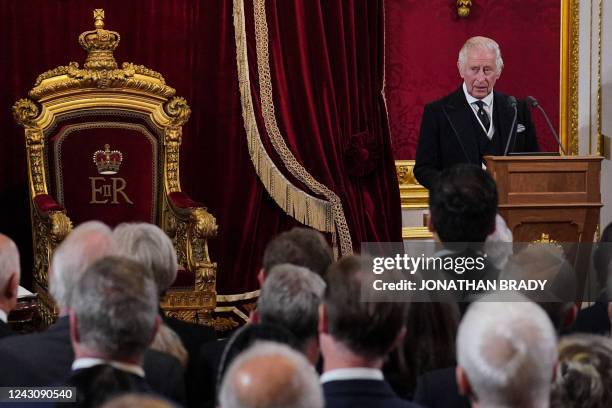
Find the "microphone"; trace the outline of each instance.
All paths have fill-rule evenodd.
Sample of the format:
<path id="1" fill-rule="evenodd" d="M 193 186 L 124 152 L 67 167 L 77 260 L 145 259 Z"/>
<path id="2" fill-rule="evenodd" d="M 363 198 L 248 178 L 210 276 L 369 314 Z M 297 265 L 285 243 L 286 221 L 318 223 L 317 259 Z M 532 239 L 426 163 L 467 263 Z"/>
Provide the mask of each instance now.
<path id="1" fill-rule="evenodd" d="M 514 133 L 517 117 L 517 101 L 515 97 L 513 96 L 509 96 L 507 100 L 508 100 L 508 103 L 513 110 L 514 111 L 513 118 L 509 133 L 507 142 L 504 151 L 504 156 L 507 156 L 511 141 L 515 132 Z"/>
<path id="2" fill-rule="evenodd" d="M 549 129 L 553 135 L 560 149 L 564 156 L 567 155 L 562 145 L 558 135 L 553 126 L 548 116 L 537 100 L 532 96 L 527 96 L 526 101 L 530 106 L 538 108 L 543 114 Z"/>

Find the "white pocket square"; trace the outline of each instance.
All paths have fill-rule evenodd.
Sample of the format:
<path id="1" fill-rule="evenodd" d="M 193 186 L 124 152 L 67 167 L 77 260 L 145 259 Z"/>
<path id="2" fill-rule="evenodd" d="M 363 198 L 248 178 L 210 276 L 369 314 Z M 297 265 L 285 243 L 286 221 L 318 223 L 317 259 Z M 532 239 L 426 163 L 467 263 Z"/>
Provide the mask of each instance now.
<path id="1" fill-rule="evenodd" d="M 517 126 L 516 132 L 518 133 L 523 132 L 524 132 L 526 128 L 525 127 L 524 125 L 519 123 Z"/>

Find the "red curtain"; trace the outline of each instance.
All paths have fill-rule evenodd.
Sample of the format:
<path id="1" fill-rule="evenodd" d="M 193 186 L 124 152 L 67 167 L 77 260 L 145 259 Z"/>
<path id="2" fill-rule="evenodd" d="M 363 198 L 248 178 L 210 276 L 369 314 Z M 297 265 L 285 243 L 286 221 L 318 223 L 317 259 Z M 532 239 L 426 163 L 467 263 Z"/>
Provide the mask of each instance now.
<path id="1" fill-rule="evenodd" d="M 461 83 L 456 64 L 459 50 L 467 38 L 477 35 L 489 36 L 499 43 L 505 65 L 500 80 L 495 84 L 496 89 L 519 98 L 534 95 L 545 109 L 558 130 L 559 112 L 560 0 L 527 0 L 515 1 L 481 0 L 474 1 L 468 18 L 462 19 L 457 16 L 456 2 L 447 0 L 410 1 L 402 0 L 386 0 L 387 31 L 386 44 L 386 91 L 394 155 L 396 159 L 414 159 L 423 108 L 425 104 L 448 94 L 457 88 Z M 536 126 L 540 148 L 547 151 L 557 150 L 557 145 L 540 113 L 533 110 L 533 119 Z"/>
<path id="2" fill-rule="evenodd" d="M 219 237 L 211 243 L 211 255 L 218 263 L 218 293 L 240 293 L 257 289 L 256 273 L 260 266 L 263 249 L 271 237 L 297 223 L 283 212 L 268 195 L 255 172 L 249 156 L 242 117 L 236 67 L 236 52 L 231 1 L 166 0 L 99 0 L 94 4 L 77 0 L 31 0 L 26 2 L 10 0 L 0 2 L 0 20 L 4 35 L 0 39 L 0 77 L 5 79 L 0 96 L 0 125 L 2 129 L 0 157 L 0 231 L 15 237 L 23 253 L 24 278 L 27 282 L 31 255 L 25 152 L 23 130 L 12 121 L 10 107 L 31 88 L 38 74 L 71 61 L 84 62 L 85 54 L 76 41 L 79 33 L 93 28 L 92 7 L 105 8 L 106 28 L 120 32 L 121 42 L 114 54 L 118 62 L 134 62 L 158 71 L 190 104 L 193 114 L 184 129 L 181 153 L 181 179 L 183 189 L 196 200 L 205 203 L 219 221 Z M 356 250 L 362 240 L 400 240 L 401 226 L 398 190 L 390 147 L 385 113 L 381 98 L 383 59 L 383 24 L 382 1 L 355 0 L 348 2 L 266 2 L 270 37 L 270 64 L 272 68 L 275 102 L 280 129 L 294 155 L 315 178 L 340 196 Z M 252 24 L 252 4 L 247 0 L 247 22 Z M 257 108 L 257 89 L 253 90 Z M 267 147 L 266 133 L 261 129 Z"/>

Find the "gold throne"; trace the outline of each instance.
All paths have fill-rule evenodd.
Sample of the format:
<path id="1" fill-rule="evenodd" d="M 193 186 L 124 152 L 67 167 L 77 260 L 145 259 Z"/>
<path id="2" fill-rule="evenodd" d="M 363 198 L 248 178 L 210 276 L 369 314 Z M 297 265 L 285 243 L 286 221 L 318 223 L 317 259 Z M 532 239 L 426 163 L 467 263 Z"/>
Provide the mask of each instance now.
<path id="1" fill-rule="evenodd" d="M 54 249 L 72 229 L 72 225 L 93 219 L 101 220 L 111 226 L 128 221 L 150 222 L 158 225 L 173 239 L 180 265 L 177 279 L 162 301 L 161 306 L 165 313 L 187 321 L 211 325 L 216 302 L 216 263 L 211 262 L 206 241 L 217 233 L 216 219 L 201 205 L 193 201 L 181 191 L 179 175 L 179 153 L 183 126 L 191 114 L 185 99 L 175 96 L 175 90 L 167 85 L 160 74 L 143 66 L 125 62 L 119 69 L 112 53 L 121 40 L 118 33 L 104 29 L 104 11 L 98 8 L 94 13 L 95 29 L 79 35 L 79 44 L 89 53 L 82 69 L 75 61 L 48 71 L 38 77 L 28 99 L 18 100 L 13 107 L 14 119 L 25 128 L 34 252 L 34 290 L 39 294 L 41 313 L 45 323 L 52 323 L 58 312 L 48 293 L 48 265 Z"/>

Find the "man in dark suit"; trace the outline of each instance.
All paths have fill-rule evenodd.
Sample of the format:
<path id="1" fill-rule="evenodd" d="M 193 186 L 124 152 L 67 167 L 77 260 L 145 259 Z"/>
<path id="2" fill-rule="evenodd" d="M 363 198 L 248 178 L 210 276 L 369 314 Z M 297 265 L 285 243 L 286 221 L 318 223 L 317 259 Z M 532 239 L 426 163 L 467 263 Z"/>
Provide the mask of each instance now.
<path id="1" fill-rule="evenodd" d="M 503 62 L 498 44 L 494 40 L 484 37 L 472 37 L 462 46 L 457 63 L 460 75 L 464 82 L 460 88 L 439 100 L 426 105 L 423 114 L 414 170 L 415 178 L 430 190 L 441 171 L 458 163 L 470 163 L 481 166 L 483 155 L 503 155 L 510 136 L 509 152 L 530 152 L 539 151 L 535 131 L 527 105 L 522 101 L 517 103 L 504 94 L 494 91 L 494 86 L 502 71 Z M 517 113 L 516 125 L 511 129 L 514 112 L 513 103 L 516 103 Z"/>
<path id="2" fill-rule="evenodd" d="M 19 252 L 14 242 L 7 236 L 0 234 L 0 338 L 9 336 L 15 334 L 8 325 L 7 321 L 9 312 L 14 309 L 17 303 L 17 297 L 20 278 L 20 273 Z"/>
<path id="3" fill-rule="evenodd" d="M 595 270 L 597 281 L 601 290 L 594 304 L 580 311 L 574 324 L 569 331 L 573 332 L 597 334 L 606 336 L 610 336 L 610 318 L 612 310 L 609 303 L 612 299 L 608 293 L 612 293 L 610 287 L 612 272 L 612 222 L 606 226 L 602 232 L 600 240 L 593 254 L 593 266 Z"/>
<path id="4" fill-rule="evenodd" d="M 327 408 L 372 407 L 408 408 L 414 405 L 398 397 L 384 379 L 381 369 L 386 355 L 403 340 L 405 329 L 405 305 L 398 302 L 368 302 L 361 299 L 362 287 L 371 286 L 374 276 L 370 270 L 364 270 L 361 257 L 349 256 L 341 259 L 330 267 L 328 274 L 328 283 L 320 310 L 319 327 L 320 345 L 324 360 L 323 373 L 321 380 Z"/>
<path id="5" fill-rule="evenodd" d="M 0 386 L 40 386 L 57 384 L 67 378 L 74 355 L 70 341 L 68 313 L 72 303 L 72 290 L 84 272 L 86 268 L 102 257 L 116 254 L 116 246 L 109 228 L 100 222 L 87 222 L 77 226 L 55 251 L 49 273 L 50 291 L 59 309 L 59 320 L 45 331 L 21 336 L 13 336 L 0 340 Z M 148 350 L 145 354 L 144 366 L 147 380 L 155 391 L 173 400 L 182 401 L 184 397 L 183 373 L 179 362 L 169 355 Z"/>
<path id="6" fill-rule="evenodd" d="M 142 364 L 145 351 L 154 338 L 159 325 L 157 289 L 150 272 L 142 264 L 125 258 L 115 257 L 106 257 L 97 261 L 86 270 L 74 289 L 69 317 L 70 321 L 70 335 L 75 357 L 72 366 L 72 372 L 65 385 L 76 387 L 77 407 L 94 407 L 102 405 L 105 401 L 117 395 L 130 392 L 153 393 L 145 378 L 145 373 Z"/>

